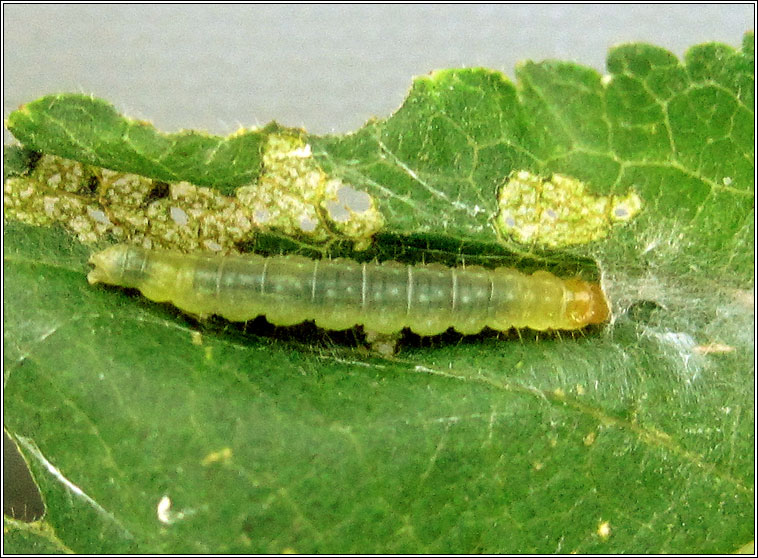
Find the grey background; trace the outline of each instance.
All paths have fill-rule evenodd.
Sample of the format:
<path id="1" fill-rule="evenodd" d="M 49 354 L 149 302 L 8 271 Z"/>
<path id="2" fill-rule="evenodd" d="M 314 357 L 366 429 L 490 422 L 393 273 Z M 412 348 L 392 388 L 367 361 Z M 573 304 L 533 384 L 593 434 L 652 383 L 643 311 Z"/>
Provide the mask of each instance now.
<path id="1" fill-rule="evenodd" d="M 576 61 L 603 71 L 608 47 L 622 42 L 645 41 L 660 45 L 681 56 L 690 45 L 715 40 L 738 46 L 745 31 L 754 28 L 753 4 L 683 5 L 326 5 L 51 5 L 3 4 L 3 117 L 22 104 L 50 92 L 79 91 L 105 98 L 132 117 L 151 120 L 161 129 L 197 128 L 226 134 L 242 126 L 261 125 L 273 119 L 290 126 L 302 126 L 314 133 L 347 132 L 358 128 L 371 116 L 385 117 L 399 107 L 411 84 L 411 77 L 443 67 L 484 66 L 501 70 L 511 77 L 517 61 L 553 58 Z M 18 499 L 7 490 L 5 508 L 26 509 L 28 518 L 40 516 L 41 509 L 20 463 L 12 470 L 13 446 L 8 446 L 4 482 L 18 488 Z"/>
<path id="2" fill-rule="evenodd" d="M 400 105 L 410 86 L 412 77 L 441 67 L 484 66 L 504 71 L 510 78 L 518 60 L 570 59 L 603 71 L 608 47 L 622 42 L 646 41 L 668 48 L 680 57 L 690 45 L 713 40 L 739 46 L 744 32 L 754 27 L 753 4 L 641 5 L 55 5 L 5 4 L 4 9 L 4 116 L 23 103 L 52 92 L 81 91 L 107 99 L 131 116 L 151 120 L 161 129 L 200 128 L 215 133 L 229 133 L 241 126 L 262 125 L 273 119 L 285 125 L 302 126 L 314 133 L 347 132 L 360 127 L 370 116 L 386 117 Z"/>

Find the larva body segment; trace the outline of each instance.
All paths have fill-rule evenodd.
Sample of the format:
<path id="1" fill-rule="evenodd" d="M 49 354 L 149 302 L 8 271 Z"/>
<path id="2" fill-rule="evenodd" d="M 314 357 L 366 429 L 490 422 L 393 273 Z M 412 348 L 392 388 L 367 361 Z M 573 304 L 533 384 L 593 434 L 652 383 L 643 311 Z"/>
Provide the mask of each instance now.
<path id="1" fill-rule="evenodd" d="M 556 329 L 576 329 L 608 320 L 608 303 L 599 285 L 576 279 L 561 279 L 543 270 L 529 276 L 511 268 L 484 269 L 480 267 L 450 268 L 439 265 L 404 265 L 394 262 L 360 264 L 350 260 L 313 260 L 298 256 L 247 256 L 187 255 L 176 252 L 152 251 L 128 245 L 116 245 L 92 256 L 90 261 L 95 267 L 88 275 L 89 281 L 139 289 L 147 298 L 160 302 L 170 302 L 185 312 L 200 315 L 216 314 L 232 321 L 245 321 L 263 314 L 274 325 L 290 325 L 311 319 L 320 327 L 336 330 L 346 329 L 359 324 L 376 333 L 394 333 L 406 327 L 421 335 L 436 335 L 451 327 L 465 334 L 477 333 L 486 326 L 498 330 L 525 326 L 537 330 Z"/>

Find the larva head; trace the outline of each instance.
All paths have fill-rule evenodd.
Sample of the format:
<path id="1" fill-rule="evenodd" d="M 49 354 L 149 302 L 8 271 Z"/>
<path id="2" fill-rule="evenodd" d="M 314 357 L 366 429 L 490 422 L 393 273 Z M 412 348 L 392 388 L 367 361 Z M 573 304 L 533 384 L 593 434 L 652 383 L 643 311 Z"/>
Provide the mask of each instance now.
<path id="1" fill-rule="evenodd" d="M 568 323 L 566 329 L 579 329 L 592 324 L 600 324 L 606 322 L 610 316 L 610 310 L 608 302 L 599 283 L 591 283 L 578 279 L 567 279 L 565 283 L 568 299 L 566 304 L 565 317 Z"/>
<path id="2" fill-rule="evenodd" d="M 87 279 L 90 284 L 103 283 L 128 287 L 135 287 L 144 274 L 144 255 L 141 249 L 124 244 L 120 244 L 108 248 L 91 256 L 89 262 L 96 267 L 88 273 Z"/>

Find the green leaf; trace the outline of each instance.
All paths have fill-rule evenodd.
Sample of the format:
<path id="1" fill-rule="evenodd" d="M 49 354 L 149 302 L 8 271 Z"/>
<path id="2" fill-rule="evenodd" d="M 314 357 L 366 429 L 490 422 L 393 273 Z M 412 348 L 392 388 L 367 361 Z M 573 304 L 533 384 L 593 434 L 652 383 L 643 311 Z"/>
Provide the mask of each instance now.
<path id="1" fill-rule="evenodd" d="M 33 534 L 6 522 L 17 549 L 32 552 L 40 539 L 75 552 L 264 553 L 724 553 L 743 548 L 752 540 L 754 512 L 753 179 L 752 34 L 739 51 L 715 43 L 691 48 L 682 64 L 667 51 L 648 45 L 624 45 L 609 53 L 610 78 L 574 64 L 555 62 L 521 64 L 516 86 L 489 69 L 445 70 L 417 79 L 406 102 L 393 116 L 341 137 L 306 137 L 323 169 L 375 197 L 385 220 L 376 249 L 407 251 L 425 259 L 517 251 L 521 255 L 596 262 L 615 311 L 611 325 L 579 335 L 494 335 L 406 338 L 397 357 L 382 359 L 359 348 L 349 334 L 322 332 L 308 326 L 272 329 L 259 319 L 245 326 L 217 321 L 200 323 L 130 292 L 87 285 L 89 249 L 61 230 L 5 222 L 5 421 L 29 463 L 48 509 Z M 512 171 L 575 176 L 595 195 L 622 196 L 633 189 L 643 201 L 639 215 L 592 243 L 549 249 L 521 245 L 494 229 L 498 190 Z M 163 152 L 150 140 L 137 151 L 129 133 L 122 145 L 113 131 L 128 125 L 98 100 L 84 106 L 88 124 L 76 124 L 76 96 L 57 96 L 62 106 L 37 101 L 9 118 L 9 128 L 30 148 L 106 167 L 119 160 L 119 169 L 162 179 L 215 182 L 203 158 L 184 161 L 194 174 L 150 175 Z M 255 181 L 254 165 L 238 164 L 234 171 Z M 85 129 L 110 127 L 103 142 Z M 100 106 L 104 120 L 90 120 Z M 152 153 L 138 161 L 133 151 Z"/>
<path id="2" fill-rule="evenodd" d="M 5 148 L 3 156 L 3 179 L 14 176 L 21 176 L 27 174 L 34 165 L 40 154 L 22 146 L 12 145 Z"/>
<path id="3" fill-rule="evenodd" d="M 171 134 L 160 133 L 149 123 L 130 119 L 119 115 L 113 106 L 99 99 L 77 94 L 47 95 L 23 106 L 9 116 L 6 126 L 23 145 L 37 151 L 54 154 L 106 168 L 139 174 L 168 181 L 185 180 L 198 185 L 211 186 L 227 191 L 255 180 L 260 170 L 260 150 L 267 130 L 241 130 L 224 139 L 200 132 L 187 131 Z"/>
<path id="4" fill-rule="evenodd" d="M 71 551 L 57 539 L 51 529 L 43 522 L 26 523 L 4 516 L 4 534 L 3 541 L 4 553 L 9 555 L 18 554 L 28 554 L 32 553 L 37 555 L 71 553 Z"/>

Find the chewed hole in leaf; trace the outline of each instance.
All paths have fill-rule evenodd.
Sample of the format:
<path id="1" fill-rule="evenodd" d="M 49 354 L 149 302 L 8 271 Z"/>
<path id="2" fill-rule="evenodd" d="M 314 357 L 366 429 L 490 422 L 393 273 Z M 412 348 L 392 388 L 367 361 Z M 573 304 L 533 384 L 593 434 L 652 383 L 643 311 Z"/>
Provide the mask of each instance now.
<path id="1" fill-rule="evenodd" d="M 6 179 L 4 194 L 6 215 L 30 224 L 62 223 L 84 243 L 94 243 L 107 236 L 149 247 L 173 248 L 188 251 L 213 247 L 214 251 L 232 253 L 261 232 L 273 232 L 319 244 L 337 239 L 352 241 L 357 250 L 365 249 L 385 222 L 371 196 L 327 175 L 314 161 L 310 148 L 297 134 L 272 134 L 264 147 L 262 172 L 257 182 L 237 188 L 232 196 L 225 195 L 217 190 L 184 182 L 169 183 L 137 175 L 113 171 L 50 155 L 44 155 L 29 176 L 17 176 Z"/>
<path id="2" fill-rule="evenodd" d="M 548 179 L 524 170 L 512 172 L 500 189 L 498 195 L 498 213 L 495 226 L 502 236 L 524 244 L 535 244 L 553 248 L 559 248 L 579 244 L 584 244 L 604 238 L 616 224 L 632 220 L 642 209 L 642 200 L 636 192 L 631 190 L 624 196 L 603 196 L 590 193 L 583 182 L 575 178 L 555 173 Z"/>

